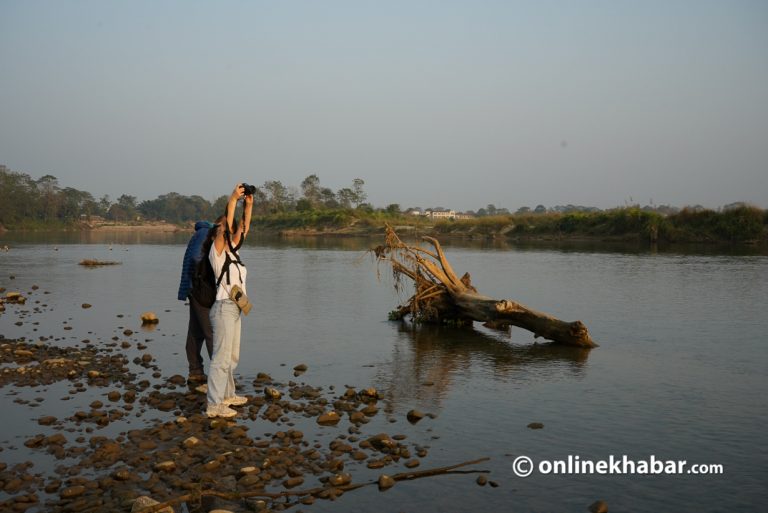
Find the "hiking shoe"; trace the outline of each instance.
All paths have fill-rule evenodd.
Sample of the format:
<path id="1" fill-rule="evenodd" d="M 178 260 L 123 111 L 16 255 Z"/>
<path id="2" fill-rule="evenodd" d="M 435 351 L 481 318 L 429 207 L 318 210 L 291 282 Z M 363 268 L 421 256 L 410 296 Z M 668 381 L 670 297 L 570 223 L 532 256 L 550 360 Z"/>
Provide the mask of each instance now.
<path id="1" fill-rule="evenodd" d="M 237 415 L 237 411 L 230 408 L 224 403 L 208 405 L 205 413 L 208 418 L 217 418 L 215 417 L 228 418 L 234 417 Z"/>
<path id="2" fill-rule="evenodd" d="M 246 404 L 250 400 L 246 397 L 235 395 L 231 397 L 224 399 L 223 404 L 230 406 L 241 406 Z"/>
<path id="3" fill-rule="evenodd" d="M 203 373 L 192 373 L 188 375 L 187 381 L 190 383 L 202 383 L 207 382 L 207 376 Z"/>

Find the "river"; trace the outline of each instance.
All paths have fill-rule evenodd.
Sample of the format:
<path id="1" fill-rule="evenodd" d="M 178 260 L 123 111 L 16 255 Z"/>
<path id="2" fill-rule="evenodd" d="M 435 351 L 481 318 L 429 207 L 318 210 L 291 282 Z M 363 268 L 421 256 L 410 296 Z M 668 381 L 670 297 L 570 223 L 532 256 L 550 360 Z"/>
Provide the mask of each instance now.
<path id="1" fill-rule="evenodd" d="M 755 511 L 768 502 L 768 314 L 768 256 L 759 249 L 732 250 L 692 248 L 653 251 L 622 246 L 447 244 L 446 253 L 458 273 L 471 272 L 473 284 L 487 296 L 513 299 L 566 320 L 583 320 L 599 347 L 590 351 L 535 343 L 531 334 L 516 328 L 505 334 L 484 329 L 418 328 L 387 321 L 387 313 L 405 298 L 395 295 L 387 268 L 379 273 L 364 249 L 378 242 L 349 239 L 304 239 L 287 241 L 251 240 L 240 253 L 249 270 L 248 293 L 256 307 L 243 322 L 242 352 L 238 375 L 249 384 L 260 370 L 288 382 L 294 365 L 305 362 L 310 370 L 299 379 L 318 386 L 374 386 L 384 394 L 380 413 L 364 429 L 365 433 L 396 432 L 430 447 L 421 469 L 485 457 L 492 459 L 480 465 L 499 486 L 477 486 L 474 475 L 443 476 L 400 484 L 382 495 L 372 487 L 352 492 L 334 502 L 320 501 L 305 511 L 585 511 L 594 500 L 605 500 L 612 511 Z M 188 308 L 175 298 L 187 234 L 69 234 L 16 236 L 8 233 L 0 239 L 11 251 L 0 253 L 0 287 L 26 292 L 39 285 L 20 317 L 15 306 L 0 315 L 0 335 L 68 345 L 85 338 L 107 343 L 126 328 L 138 330 L 140 313 L 151 310 L 161 318 L 157 329 L 146 334 L 147 345 L 166 375 L 187 373 L 184 352 Z M 6 389 L 0 389 L 3 418 L 0 460 L 9 464 L 34 459 L 36 472 L 45 473 L 54 463 L 22 446 L 43 409 L 63 413 L 94 400 L 83 393 L 70 403 L 56 403 L 37 408 L 16 401 L 20 394 L 33 397 L 41 392 Z M 595 461 L 626 457 L 635 460 L 684 460 L 689 464 L 721 464 L 723 474 L 693 475 L 544 474 L 550 462 L 575 458 Z M 528 478 L 516 477 L 513 464 L 521 456 L 531 457 L 535 470 Z M 84 258 L 121 261 L 121 265 L 88 270 L 76 264 Z M 407 423 L 404 413 L 415 408 L 435 415 L 414 425 Z M 275 431 L 268 421 L 248 421 L 250 433 Z M 364 466 L 347 465 L 357 480 L 378 475 Z M 543 423 L 543 430 L 526 427 L 533 422 Z M 331 436 L 322 432 L 316 436 L 327 443 Z"/>

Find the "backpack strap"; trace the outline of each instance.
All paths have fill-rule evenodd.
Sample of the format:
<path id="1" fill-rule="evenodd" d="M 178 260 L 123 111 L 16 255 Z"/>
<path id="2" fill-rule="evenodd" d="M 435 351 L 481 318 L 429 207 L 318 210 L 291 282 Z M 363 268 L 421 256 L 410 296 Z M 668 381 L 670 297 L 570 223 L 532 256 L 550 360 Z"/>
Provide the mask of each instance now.
<path id="1" fill-rule="evenodd" d="M 241 247 L 244 241 L 245 233 L 241 234 L 241 237 L 237 245 L 233 247 L 232 244 L 228 228 L 225 233 L 225 239 L 229 248 L 230 252 L 235 256 L 239 265 L 243 265 L 237 252 Z"/>
<path id="2" fill-rule="evenodd" d="M 229 251 L 225 251 L 225 261 L 223 265 L 222 270 L 217 280 L 216 285 L 217 290 L 222 280 L 225 273 L 227 277 L 227 284 L 231 285 L 230 272 L 230 266 L 234 263 L 240 266 L 244 266 L 237 251 L 242 245 L 244 237 L 242 237 L 237 246 L 233 247 L 231 241 L 228 229 L 225 233 L 225 237 Z M 238 266 L 238 271 L 240 280 L 242 283 L 242 274 Z M 234 260 L 230 255 L 230 254 L 234 256 Z"/>
<path id="3" fill-rule="evenodd" d="M 218 290 L 225 273 L 227 276 L 227 285 L 231 285 L 233 283 L 230 279 L 229 272 L 229 268 L 232 264 L 236 264 L 245 267 L 245 265 L 240 260 L 240 256 L 236 253 L 232 253 L 235 257 L 234 261 L 230 255 L 230 251 L 224 251 L 224 264 L 221 269 L 221 273 L 216 281 L 216 287 Z M 243 274 L 240 270 L 240 266 L 236 269 L 242 283 L 243 280 Z M 240 247 L 240 244 L 237 245 Z M 230 244 L 230 248 L 232 247 Z"/>
<path id="4" fill-rule="evenodd" d="M 227 283 L 230 284 L 229 273 L 229 266 L 231 262 L 227 252 L 224 265 L 220 274 L 216 282 L 216 291 L 221 283 L 225 273 L 227 274 Z"/>

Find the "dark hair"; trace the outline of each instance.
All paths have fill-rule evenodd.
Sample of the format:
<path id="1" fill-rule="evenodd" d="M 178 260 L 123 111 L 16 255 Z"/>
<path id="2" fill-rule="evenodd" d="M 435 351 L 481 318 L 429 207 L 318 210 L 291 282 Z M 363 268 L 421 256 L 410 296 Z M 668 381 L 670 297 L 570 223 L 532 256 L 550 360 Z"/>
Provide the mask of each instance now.
<path id="1" fill-rule="evenodd" d="M 214 221 L 214 225 L 209 231 L 207 236 L 206 243 L 213 241 L 218 234 L 218 230 L 226 223 L 226 218 L 227 218 L 226 214 L 221 215 Z"/>

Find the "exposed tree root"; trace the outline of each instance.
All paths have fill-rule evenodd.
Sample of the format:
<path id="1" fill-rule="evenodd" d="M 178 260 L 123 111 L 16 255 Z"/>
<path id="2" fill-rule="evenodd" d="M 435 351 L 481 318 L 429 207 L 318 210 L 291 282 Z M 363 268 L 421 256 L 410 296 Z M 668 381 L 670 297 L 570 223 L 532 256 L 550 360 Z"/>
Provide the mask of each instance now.
<path id="1" fill-rule="evenodd" d="M 404 244 L 391 227 L 387 225 L 385 243 L 371 250 L 379 262 L 386 262 L 391 266 L 397 291 L 401 291 L 406 277 L 415 284 L 415 292 L 406 303 L 390 313 L 390 319 L 401 319 L 409 315 L 417 322 L 445 322 L 462 324 L 474 321 L 484 322 L 490 328 L 507 329 L 512 325 L 534 332 L 534 336 L 573 346 L 596 347 L 596 343 L 592 340 L 586 327 L 581 321 L 567 322 L 535 310 L 515 301 L 504 299 L 498 300 L 480 294 L 472 284 L 469 272 L 459 278 L 448 261 L 439 242 L 434 237 L 421 238 L 431 245 L 432 249 Z"/>

